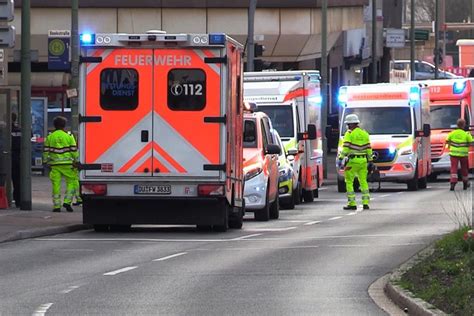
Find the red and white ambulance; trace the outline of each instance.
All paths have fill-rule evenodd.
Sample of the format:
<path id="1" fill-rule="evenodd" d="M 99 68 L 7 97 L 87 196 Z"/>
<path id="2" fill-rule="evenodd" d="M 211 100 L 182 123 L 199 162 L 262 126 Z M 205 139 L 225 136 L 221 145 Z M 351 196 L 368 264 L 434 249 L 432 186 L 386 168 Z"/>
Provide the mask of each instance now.
<path id="1" fill-rule="evenodd" d="M 339 103 L 343 108 L 341 124 L 340 142 L 338 151 L 342 151 L 342 140 L 348 127 L 343 123 L 348 114 L 357 114 L 361 122 L 360 126 L 370 134 L 370 141 L 374 156 L 374 161 L 380 172 L 380 180 L 387 182 L 397 182 L 406 183 L 409 191 L 427 187 L 427 178 L 431 172 L 430 133 L 429 90 L 426 86 L 412 83 L 404 84 L 370 84 L 358 86 L 346 86 L 340 88 L 338 97 Z M 344 174 L 343 170 L 338 170 L 338 192 L 345 192 Z"/>
<path id="2" fill-rule="evenodd" d="M 83 199 L 83 221 L 99 231 L 129 228 L 133 224 L 191 224 L 224 231 L 229 227 L 240 229 L 244 212 L 243 193 L 242 136 L 243 113 L 242 102 L 242 45 L 223 34 L 166 34 L 162 32 L 152 32 L 144 34 L 81 34 L 80 136 L 81 188 Z"/>
<path id="3" fill-rule="evenodd" d="M 473 102 L 474 104 L 474 79 L 468 78 L 466 79 L 444 80 L 431 80 L 422 82 L 429 86 L 430 96 L 431 128 L 432 128 L 431 141 L 432 166 L 433 172 L 430 178 L 434 179 L 441 173 L 450 172 L 450 165 L 449 150 L 446 145 L 446 140 L 448 133 L 457 128 L 456 122 L 460 118 L 466 119 L 467 126 L 472 125 L 472 120 L 474 117 Z M 469 151 L 469 169 L 474 168 L 474 146 L 470 146 Z"/>

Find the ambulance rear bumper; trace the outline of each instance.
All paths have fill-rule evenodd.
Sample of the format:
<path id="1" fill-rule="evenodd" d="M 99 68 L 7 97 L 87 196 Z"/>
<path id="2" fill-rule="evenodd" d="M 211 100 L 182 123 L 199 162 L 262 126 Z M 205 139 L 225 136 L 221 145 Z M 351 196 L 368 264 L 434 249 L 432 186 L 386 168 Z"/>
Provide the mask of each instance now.
<path id="1" fill-rule="evenodd" d="M 92 196 L 83 196 L 83 220 L 84 224 L 100 225 L 120 225 L 143 224 L 184 225 L 222 225 L 227 218 L 226 197 L 220 197 L 198 198 L 200 197 L 184 198 L 162 197 L 136 197 Z"/>

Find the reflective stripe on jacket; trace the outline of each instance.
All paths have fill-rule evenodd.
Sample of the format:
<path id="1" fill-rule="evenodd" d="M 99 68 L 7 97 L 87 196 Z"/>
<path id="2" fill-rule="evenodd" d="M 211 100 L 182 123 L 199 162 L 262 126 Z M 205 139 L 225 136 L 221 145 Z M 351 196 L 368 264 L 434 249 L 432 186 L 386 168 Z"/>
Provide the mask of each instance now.
<path id="1" fill-rule="evenodd" d="M 469 154 L 469 147 L 473 140 L 471 133 L 459 128 L 449 133 L 446 140 L 450 150 L 450 156 L 461 157 L 467 157 Z"/>
<path id="2" fill-rule="evenodd" d="M 78 160 L 78 155 L 77 146 L 74 138 L 66 132 L 62 130 L 56 130 L 47 136 L 44 145 L 43 158 L 43 162 L 51 165 L 70 164 Z"/>
<path id="3" fill-rule="evenodd" d="M 366 156 L 368 161 L 372 161 L 372 155 L 373 153 L 371 148 L 369 134 L 364 130 L 358 127 L 353 130 L 345 132 L 343 143 L 343 148 L 340 157 L 362 156 Z"/>

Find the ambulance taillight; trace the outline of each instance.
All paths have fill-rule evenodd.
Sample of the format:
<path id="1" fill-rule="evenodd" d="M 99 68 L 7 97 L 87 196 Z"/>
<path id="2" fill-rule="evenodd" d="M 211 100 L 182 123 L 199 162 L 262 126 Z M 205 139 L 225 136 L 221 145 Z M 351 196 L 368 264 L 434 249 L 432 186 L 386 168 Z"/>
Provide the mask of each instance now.
<path id="1" fill-rule="evenodd" d="M 199 185 L 198 186 L 198 194 L 200 197 L 217 196 L 223 196 L 225 192 L 224 191 L 224 186 L 222 185 L 205 184 L 201 184 Z"/>
<path id="2" fill-rule="evenodd" d="M 103 196 L 107 194 L 107 185 L 105 184 L 96 184 L 88 183 L 90 184 L 85 183 L 81 185 L 81 193 L 84 195 L 99 195 Z"/>

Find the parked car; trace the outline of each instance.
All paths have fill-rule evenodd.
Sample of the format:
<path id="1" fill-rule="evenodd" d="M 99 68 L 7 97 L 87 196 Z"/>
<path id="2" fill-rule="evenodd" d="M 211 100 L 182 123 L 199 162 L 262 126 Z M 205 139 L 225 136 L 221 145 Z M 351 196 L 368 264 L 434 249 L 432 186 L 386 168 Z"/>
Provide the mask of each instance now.
<path id="1" fill-rule="evenodd" d="M 243 152 L 245 181 L 245 185 L 244 194 L 246 211 L 254 212 L 256 221 L 267 221 L 270 219 L 277 219 L 279 216 L 279 180 L 278 157 L 281 152 L 281 147 L 274 140 L 271 133 L 272 128 L 270 120 L 266 114 L 262 112 L 246 112 L 244 115 L 244 148 Z"/>
<path id="2" fill-rule="evenodd" d="M 289 155 L 283 148 L 282 142 L 280 136 L 276 130 L 272 130 L 273 137 L 275 142 L 279 145 L 282 150 L 279 156 L 278 162 L 279 172 L 279 199 L 280 207 L 283 207 L 287 209 L 294 209 L 297 198 L 301 196 L 295 193 L 298 189 L 297 182 L 297 175 L 294 171 L 292 166 L 292 162 L 294 159 L 294 155 Z"/>
<path id="3" fill-rule="evenodd" d="M 396 60 L 391 62 L 390 71 L 390 82 L 404 82 L 410 80 L 410 60 Z M 436 69 L 434 65 L 425 61 L 421 61 L 417 60 L 415 63 L 415 80 L 420 80 L 435 79 L 435 69 Z M 462 78 L 462 77 L 446 71 L 439 69 L 439 79 L 449 79 Z"/>

